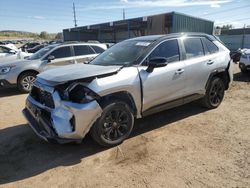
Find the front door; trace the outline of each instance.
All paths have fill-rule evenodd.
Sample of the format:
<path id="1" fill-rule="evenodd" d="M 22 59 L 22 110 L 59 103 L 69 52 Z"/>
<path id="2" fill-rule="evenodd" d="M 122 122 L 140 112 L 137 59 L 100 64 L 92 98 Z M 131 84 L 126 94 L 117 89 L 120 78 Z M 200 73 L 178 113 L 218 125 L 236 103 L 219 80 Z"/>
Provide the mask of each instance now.
<path id="1" fill-rule="evenodd" d="M 148 57 L 146 61 L 139 68 L 139 72 L 142 82 L 143 103 L 142 112 L 144 112 L 154 107 L 156 107 L 165 103 L 170 102 L 183 97 L 185 89 L 185 70 L 184 63 L 180 59 L 180 51 L 177 39 L 173 39 L 162 42 L 158 45 L 152 52 Z M 164 67 L 160 67 L 156 68 L 150 73 L 146 71 L 147 67 L 147 63 L 150 59 L 155 57 L 163 57 L 167 59 L 168 64 Z"/>

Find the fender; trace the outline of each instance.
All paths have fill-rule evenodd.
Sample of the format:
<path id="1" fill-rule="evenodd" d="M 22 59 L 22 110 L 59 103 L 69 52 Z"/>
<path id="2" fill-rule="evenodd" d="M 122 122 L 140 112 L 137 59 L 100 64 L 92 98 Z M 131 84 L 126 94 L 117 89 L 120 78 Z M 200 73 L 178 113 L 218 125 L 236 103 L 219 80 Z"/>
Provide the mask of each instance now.
<path id="1" fill-rule="evenodd" d="M 228 64 L 227 68 L 220 68 L 216 69 L 210 73 L 209 77 L 205 86 L 205 89 L 207 89 L 209 84 L 211 80 L 214 76 L 220 77 L 223 81 L 225 85 L 225 87 L 226 91 L 229 87 L 229 84 L 231 80 L 230 79 L 229 71 L 231 63 L 231 60 Z"/>

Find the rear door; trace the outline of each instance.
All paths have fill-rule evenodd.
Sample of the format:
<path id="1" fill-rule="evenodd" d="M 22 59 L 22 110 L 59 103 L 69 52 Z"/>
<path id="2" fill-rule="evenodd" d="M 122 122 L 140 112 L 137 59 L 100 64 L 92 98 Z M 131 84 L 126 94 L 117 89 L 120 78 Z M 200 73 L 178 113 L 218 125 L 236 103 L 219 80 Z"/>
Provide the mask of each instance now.
<path id="1" fill-rule="evenodd" d="M 203 94 L 205 89 L 204 85 L 206 82 L 209 75 L 208 65 L 209 63 L 210 58 L 206 56 L 203 48 L 202 39 L 198 37 L 188 37 L 186 38 L 182 38 L 184 52 L 186 60 L 184 61 L 185 65 L 186 75 L 187 76 L 185 81 L 186 87 L 185 95 L 187 96 L 197 94 Z"/>
<path id="2" fill-rule="evenodd" d="M 104 49 L 98 46 L 94 45 L 90 45 L 90 47 L 94 50 L 96 54 L 99 54 L 105 51 Z"/>
<path id="3" fill-rule="evenodd" d="M 90 47 L 89 45 L 74 45 L 73 47 L 75 58 L 75 63 L 83 63 L 88 62 L 97 56 L 96 52 L 91 48 Z"/>
<path id="4" fill-rule="evenodd" d="M 44 65 L 43 69 L 45 70 L 51 68 L 59 66 L 70 65 L 70 64 L 74 64 L 74 57 L 70 46 L 64 46 L 56 49 L 49 54 L 47 56 L 45 59 L 48 59 L 49 55 L 50 56 L 54 56 L 55 58 L 55 59 L 50 61 L 48 60 L 46 62 Z"/>
<path id="5" fill-rule="evenodd" d="M 150 73 L 146 71 L 147 67 L 147 61 L 144 62 L 139 68 L 139 73 L 142 81 L 143 105 L 142 111 L 144 112 L 153 108 L 159 105 L 163 105 L 165 103 L 170 102 L 174 100 L 179 99 L 183 96 L 185 89 L 185 69 L 184 64 L 180 57 L 180 51 L 177 39 L 172 39 L 163 42 L 156 47 L 148 57 L 147 59 L 150 59 L 156 57 L 165 57 L 168 62 L 168 66 L 156 68 Z"/>

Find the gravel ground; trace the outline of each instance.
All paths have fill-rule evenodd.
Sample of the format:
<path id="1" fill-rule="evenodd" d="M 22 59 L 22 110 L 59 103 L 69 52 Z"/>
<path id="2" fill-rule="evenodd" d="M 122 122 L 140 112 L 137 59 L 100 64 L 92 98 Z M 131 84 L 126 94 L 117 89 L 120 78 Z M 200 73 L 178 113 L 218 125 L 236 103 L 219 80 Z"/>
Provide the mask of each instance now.
<path id="1" fill-rule="evenodd" d="M 250 85 L 250 76 L 242 76 L 235 67 L 235 80 L 230 90 L 226 92 L 225 99 L 218 109 L 208 111 L 194 103 L 156 114 L 136 121 L 132 136 L 118 147 L 107 149 L 98 146 L 88 135 L 80 145 L 69 144 L 65 145 L 49 144 L 44 142 L 37 137 L 28 126 L 20 112 L 24 105 L 24 101 L 27 95 L 22 95 L 12 89 L 0 90 L 0 187 L 45 187 L 91 187 L 191 187 L 250 187 Z"/>

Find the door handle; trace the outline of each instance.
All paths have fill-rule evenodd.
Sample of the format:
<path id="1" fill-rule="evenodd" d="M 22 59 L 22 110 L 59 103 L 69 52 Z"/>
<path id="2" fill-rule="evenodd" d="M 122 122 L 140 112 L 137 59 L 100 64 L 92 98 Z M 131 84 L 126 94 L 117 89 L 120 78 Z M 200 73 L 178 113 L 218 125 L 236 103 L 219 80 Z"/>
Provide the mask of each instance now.
<path id="1" fill-rule="evenodd" d="M 178 69 L 175 73 L 175 74 L 179 74 L 178 75 L 183 73 L 184 71 L 184 69 Z"/>
<path id="2" fill-rule="evenodd" d="M 209 60 L 207 63 L 207 65 L 212 65 L 214 62 L 215 61 Z"/>

